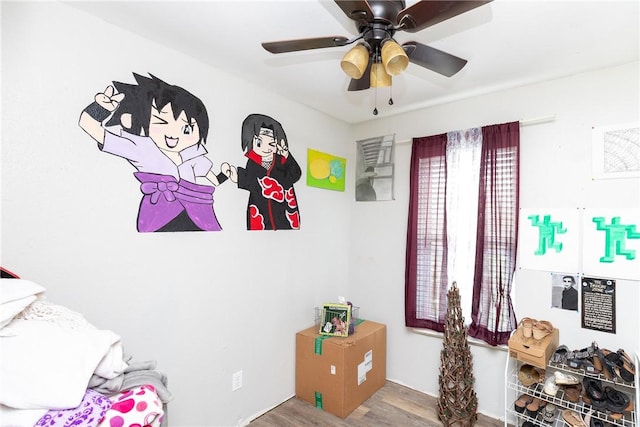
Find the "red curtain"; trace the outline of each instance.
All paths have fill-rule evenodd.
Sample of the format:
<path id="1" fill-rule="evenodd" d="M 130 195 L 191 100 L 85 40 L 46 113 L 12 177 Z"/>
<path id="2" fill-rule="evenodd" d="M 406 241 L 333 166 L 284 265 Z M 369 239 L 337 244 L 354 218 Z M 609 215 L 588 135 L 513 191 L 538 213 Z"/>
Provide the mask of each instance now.
<path id="1" fill-rule="evenodd" d="M 472 303 L 472 322 L 469 328 L 469 335 L 493 345 L 507 344 L 511 332 L 516 326 L 511 297 L 511 287 L 516 264 L 519 198 L 519 121 L 482 127 L 483 134 L 478 211 L 478 221 L 473 298 Z"/>
<path id="2" fill-rule="evenodd" d="M 447 265 L 446 226 L 445 210 L 446 206 L 446 152 L 447 134 L 413 139 L 410 172 L 410 196 L 406 252 L 405 289 L 405 321 L 407 326 L 425 328 L 443 332 L 446 313 Z"/>

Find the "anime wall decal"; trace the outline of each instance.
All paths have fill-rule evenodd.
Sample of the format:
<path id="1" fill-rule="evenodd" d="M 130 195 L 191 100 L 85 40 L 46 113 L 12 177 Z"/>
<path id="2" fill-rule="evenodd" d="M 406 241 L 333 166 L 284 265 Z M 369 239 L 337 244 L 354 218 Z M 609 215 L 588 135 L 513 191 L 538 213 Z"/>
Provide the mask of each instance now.
<path id="1" fill-rule="evenodd" d="M 268 116 L 260 114 L 251 114 L 243 121 L 241 139 L 242 148 L 247 158 L 246 167 L 230 167 L 228 175 L 232 181 L 237 183 L 239 188 L 249 191 L 249 196 L 246 221 L 248 230 L 267 230 L 300 229 L 300 215 L 293 184 L 301 178 L 302 170 L 289 150 L 289 146 L 286 135 L 282 126 L 279 122 Z"/>
<path id="2" fill-rule="evenodd" d="M 146 77 L 133 73 L 137 84 L 129 84 L 115 81 L 102 92 L 95 95 L 94 102 L 83 110 L 79 119 L 79 126 L 96 141 L 100 150 L 125 159 L 136 169 L 134 176 L 139 181 L 142 194 L 137 220 L 138 232 L 199 231 L 220 231 L 221 227 L 216 217 L 213 205 L 215 187 L 223 183 L 230 173 L 229 163 L 222 163 L 220 173 L 216 175 L 212 170 L 212 162 L 206 156 L 205 146 L 209 125 L 207 110 L 201 100 L 181 87 L 168 84 L 153 75 Z"/>

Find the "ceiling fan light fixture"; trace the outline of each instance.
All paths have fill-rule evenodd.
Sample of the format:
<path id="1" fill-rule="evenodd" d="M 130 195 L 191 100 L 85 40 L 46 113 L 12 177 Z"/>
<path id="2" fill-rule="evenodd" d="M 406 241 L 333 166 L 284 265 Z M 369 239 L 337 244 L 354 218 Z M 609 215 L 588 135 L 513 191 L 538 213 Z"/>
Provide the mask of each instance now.
<path id="1" fill-rule="evenodd" d="M 350 77 L 354 79 L 360 79 L 367 68 L 369 61 L 369 52 L 365 46 L 361 44 L 358 44 L 347 52 L 344 56 L 340 64 L 343 71 Z"/>
<path id="2" fill-rule="evenodd" d="M 371 68 L 370 77 L 370 87 L 390 87 L 392 84 L 392 76 L 386 72 L 382 63 L 374 63 Z"/>
<path id="3" fill-rule="evenodd" d="M 409 59 L 405 51 L 398 43 L 393 40 L 388 40 L 382 45 L 381 54 L 382 63 L 387 73 L 394 76 L 401 74 L 407 67 L 409 63 Z"/>

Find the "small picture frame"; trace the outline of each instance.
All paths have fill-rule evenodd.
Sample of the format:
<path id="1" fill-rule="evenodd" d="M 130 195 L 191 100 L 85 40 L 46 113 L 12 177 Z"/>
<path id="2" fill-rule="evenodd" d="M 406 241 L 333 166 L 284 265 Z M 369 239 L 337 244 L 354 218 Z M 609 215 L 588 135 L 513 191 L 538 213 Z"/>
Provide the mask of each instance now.
<path id="1" fill-rule="evenodd" d="M 319 333 L 322 335 L 326 335 L 342 337 L 347 337 L 349 332 L 349 327 L 351 315 L 351 306 L 347 304 L 325 303 L 322 308 L 321 323 L 320 321 Z"/>

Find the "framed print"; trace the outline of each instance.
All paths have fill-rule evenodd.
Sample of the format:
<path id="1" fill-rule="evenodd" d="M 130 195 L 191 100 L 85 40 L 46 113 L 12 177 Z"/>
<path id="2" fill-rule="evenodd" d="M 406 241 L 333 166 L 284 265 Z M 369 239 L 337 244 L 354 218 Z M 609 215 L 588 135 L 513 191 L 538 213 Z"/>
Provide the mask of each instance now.
<path id="1" fill-rule="evenodd" d="M 307 149 L 307 186 L 325 189 L 344 192 L 345 186 L 346 159 L 330 154 L 311 149 Z"/>
<path id="2" fill-rule="evenodd" d="M 582 269 L 585 275 L 596 277 L 601 277 L 631 280 L 640 280 L 640 209 L 628 208 L 585 208 L 583 218 L 582 257 Z"/>
<path id="3" fill-rule="evenodd" d="M 580 242 L 582 211 L 576 208 L 520 208 L 520 219 L 518 249 L 518 262 L 519 268 L 533 270 L 555 272 L 578 272 L 580 267 L 579 258 L 581 249 Z"/>
<path id="4" fill-rule="evenodd" d="M 357 141 L 356 164 L 356 201 L 383 201 L 394 200 L 393 187 L 394 189 L 394 158 L 395 134 L 394 134 Z"/>
<path id="5" fill-rule="evenodd" d="M 640 123 L 635 122 L 610 126 L 592 127 L 592 145 L 593 179 L 627 178 L 640 176 Z"/>
<path id="6" fill-rule="evenodd" d="M 329 335 L 333 336 L 346 337 L 348 336 L 351 313 L 351 306 L 347 304 L 338 304 L 328 303 L 323 305 L 319 333 L 323 335 Z"/>

